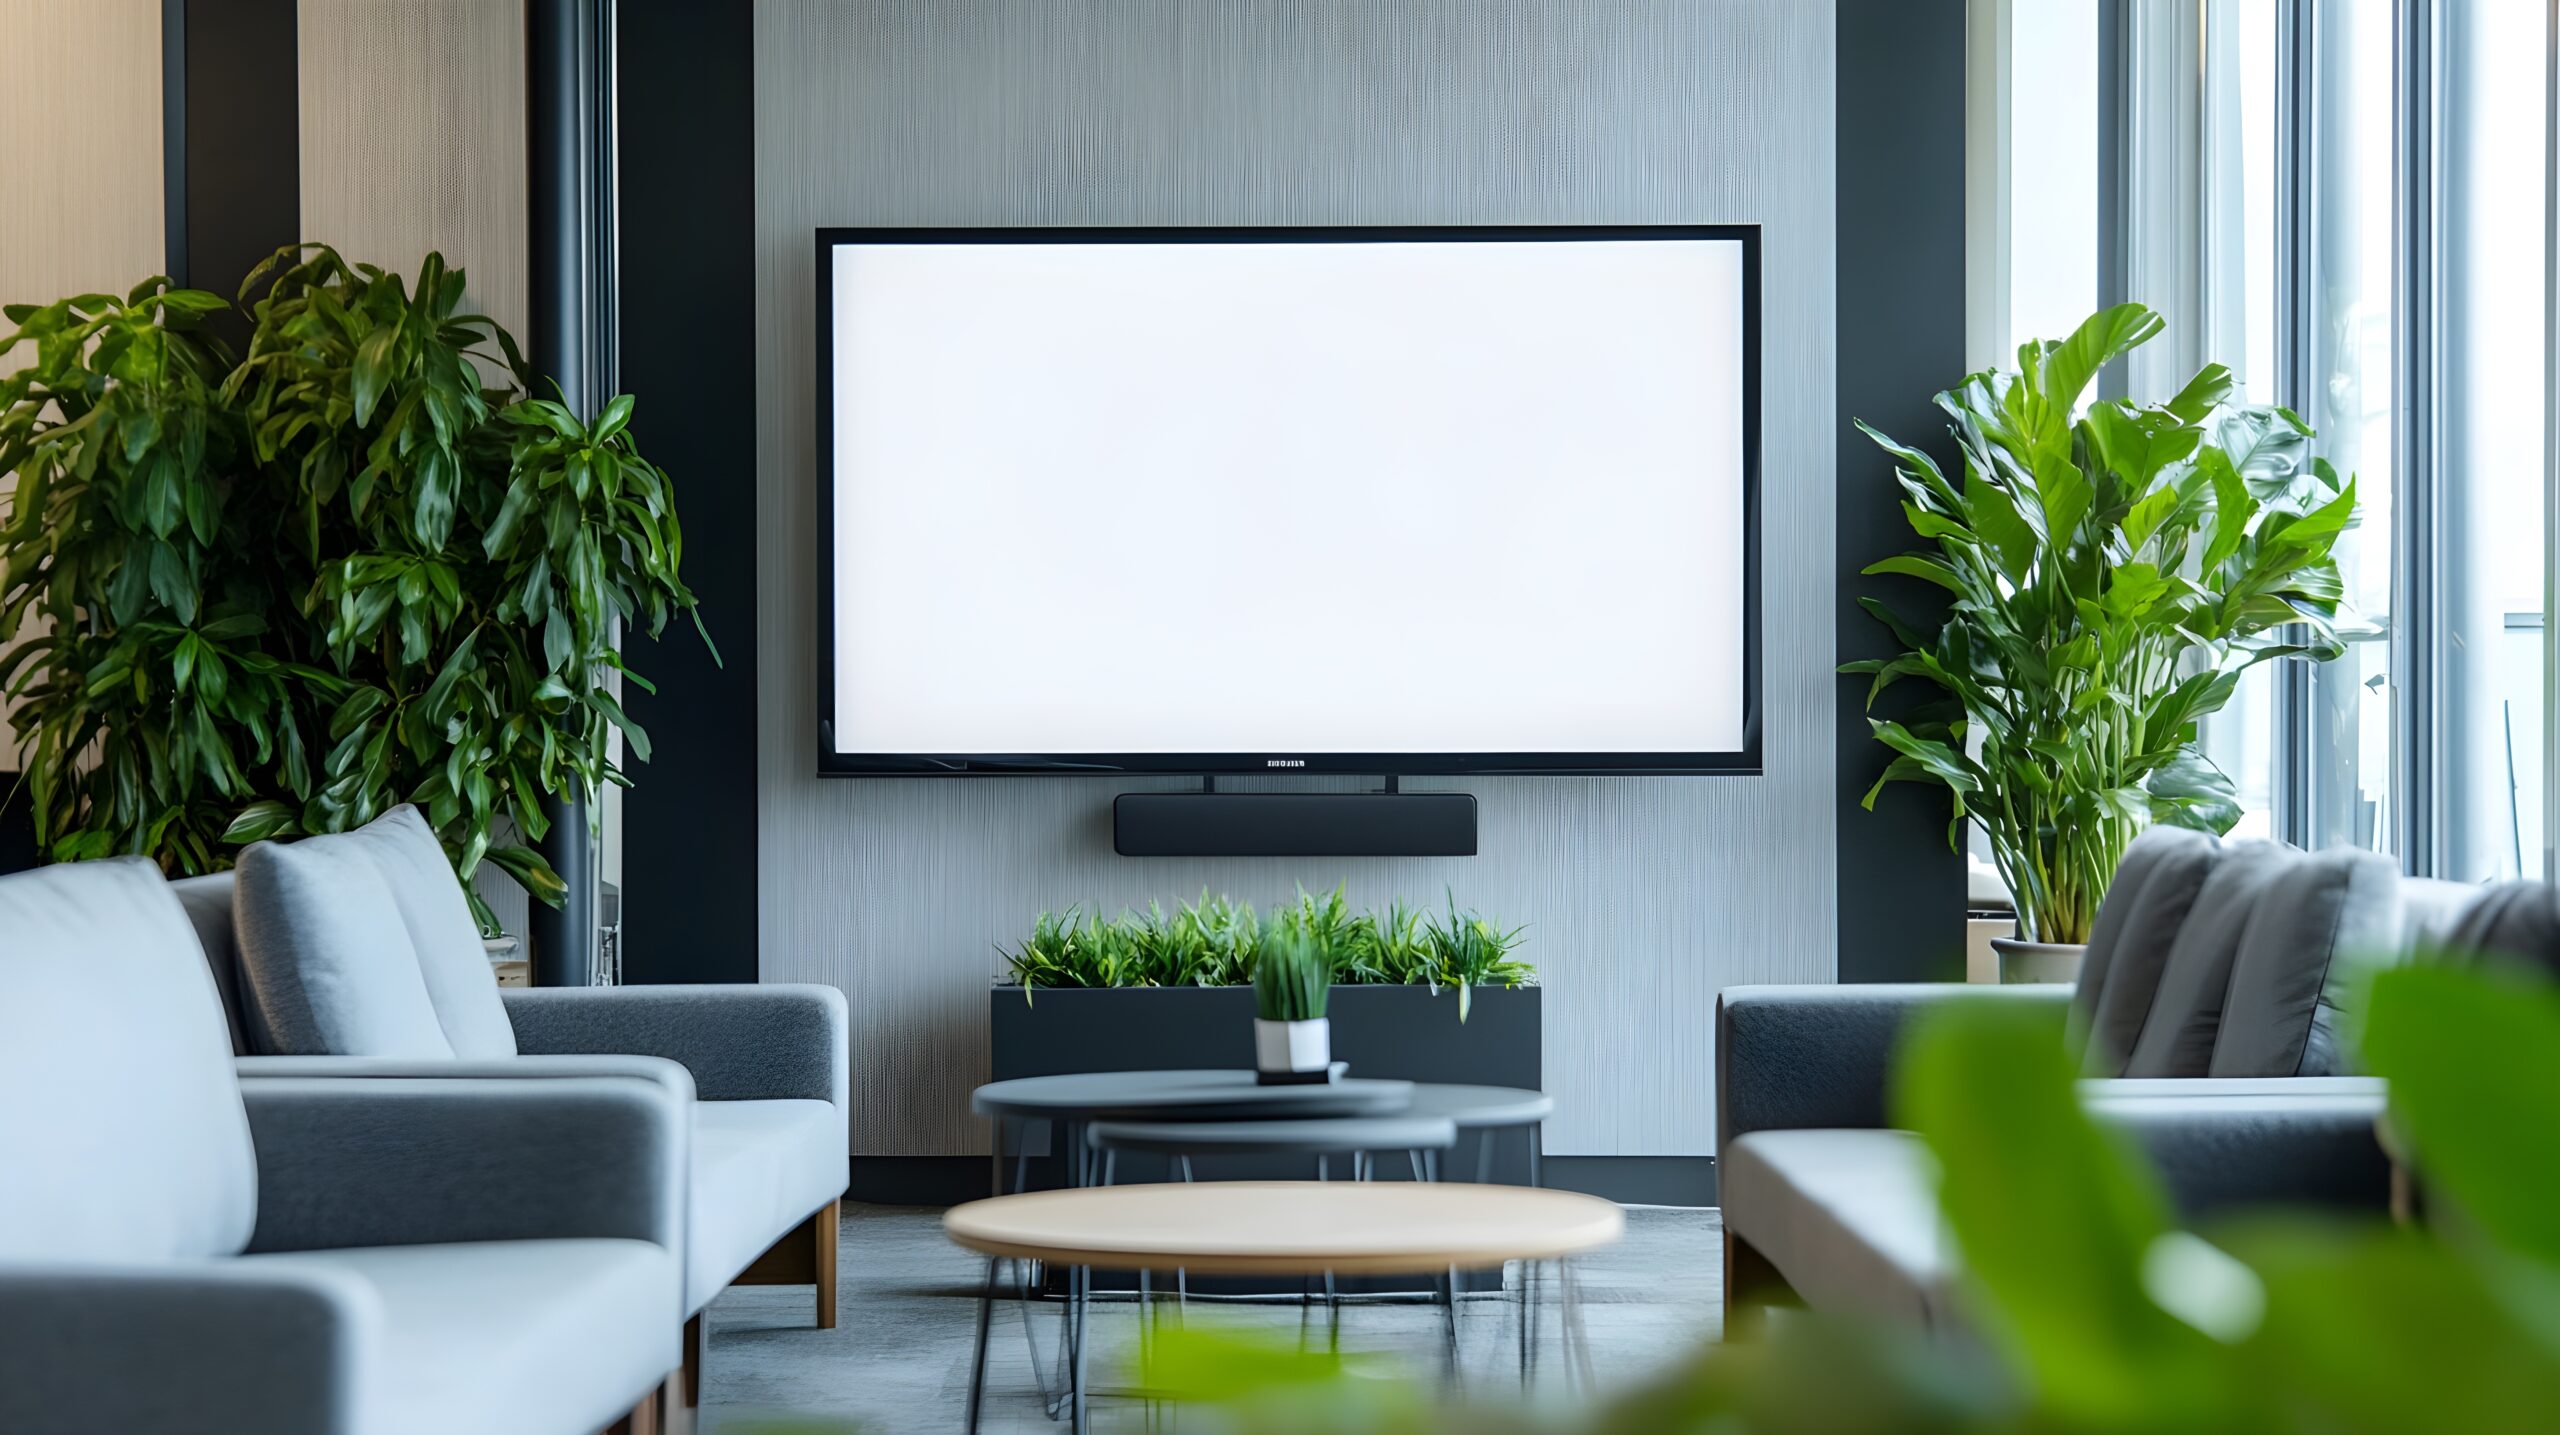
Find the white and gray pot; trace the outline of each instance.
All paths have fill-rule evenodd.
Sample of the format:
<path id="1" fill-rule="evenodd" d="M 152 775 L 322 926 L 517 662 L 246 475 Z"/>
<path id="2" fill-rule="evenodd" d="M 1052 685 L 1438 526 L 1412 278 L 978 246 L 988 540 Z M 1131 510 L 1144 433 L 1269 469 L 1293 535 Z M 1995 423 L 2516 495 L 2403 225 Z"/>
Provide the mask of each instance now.
<path id="1" fill-rule="evenodd" d="M 1257 1018 L 1254 1023 L 1257 1068 L 1263 1072 L 1277 1074 L 1299 1074 L 1325 1071 L 1331 1063 L 1329 1019 L 1323 1018 L 1299 1021 L 1270 1021 Z"/>
<path id="2" fill-rule="evenodd" d="M 2000 981 L 2004 984 L 2041 983 L 2076 983 L 2086 944 L 2047 943 L 2009 938 L 1993 938 L 1990 943 L 1998 959 Z"/>

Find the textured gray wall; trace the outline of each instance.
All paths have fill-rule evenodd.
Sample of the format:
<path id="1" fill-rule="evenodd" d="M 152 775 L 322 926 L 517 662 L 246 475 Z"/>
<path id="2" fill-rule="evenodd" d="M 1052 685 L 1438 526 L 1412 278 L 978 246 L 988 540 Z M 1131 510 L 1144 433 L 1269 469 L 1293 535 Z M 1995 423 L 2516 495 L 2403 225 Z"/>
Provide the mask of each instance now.
<path id="1" fill-rule="evenodd" d="M 837 983 L 853 1006 L 856 1154 L 964 1154 L 985 1149 L 965 1096 L 986 1071 L 985 1001 L 994 952 L 1044 907 L 1129 904 L 1216 887 L 1260 903 L 1343 879 L 1359 901 L 1443 896 L 1525 925 L 1547 989 L 1545 1072 L 1558 1104 L 1548 1148 L 1561 1154 L 1692 1155 L 1712 1151 L 1712 1002 L 1727 983 L 1829 979 L 1834 967 L 1833 621 L 1834 195 L 1833 10 L 1828 0 L 759 0 L 757 14 L 762 977 Z M 1482 856 L 1447 861 L 1122 860 L 1110 852 L 1109 800 L 1140 781 L 1051 778 L 815 780 L 813 229 L 821 225 L 1392 224 L 1754 221 L 1765 226 L 1763 519 L 1767 776 L 1757 779 L 1505 779 L 1456 783 L 1482 800 Z M 1146 661 L 1097 646 L 1095 663 Z"/>

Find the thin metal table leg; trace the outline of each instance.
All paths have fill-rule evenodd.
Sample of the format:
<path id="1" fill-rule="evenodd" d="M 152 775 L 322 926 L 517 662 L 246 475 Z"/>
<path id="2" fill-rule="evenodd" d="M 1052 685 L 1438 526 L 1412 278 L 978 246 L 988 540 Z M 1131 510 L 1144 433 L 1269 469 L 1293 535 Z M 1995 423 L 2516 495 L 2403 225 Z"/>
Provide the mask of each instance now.
<path id="1" fill-rule="evenodd" d="M 1587 1332 L 1583 1323 L 1578 1279 L 1569 1259 L 1558 1260 L 1560 1285 L 1562 1289 L 1561 1332 L 1569 1367 L 1578 1373 L 1580 1392 L 1587 1397 L 1597 1390 L 1596 1373 Z"/>
<path id="2" fill-rule="evenodd" d="M 1492 1157 L 1496 1128 L 1486 1127 L 1478 1131 L 1477 1147 L 1476 1184 L 1490 1184 L 1492 1169 Z"/>
<path id="3" fill-rule="evenodd" d="M 1088 1428 L 1088 1391 L 1086 1386 L 1088 1315 L 1091 1275 L 1090 1267 L 1078 1266 L 1071 1277 L 1073 1297 L 1074 1356 L 1069 1404 L 1071 1435 L 1084 1435 Z"/>
<path id="4" fill-rule="evenodd" d="M 987 1260 L 985 1279 L 977 1311 L 976 1336 L 971 1379 L 967 1403 L 966 1428 L 968 1435 L 975 1435 L 979 1428 L 986 1377 L 991 1318 L 998 1272 L 998 1258 L 990 1256 Z"/>
<path id="5" fill-rule="evenodd" d="M 1529 1185 L 1533 1188 L 1542 1188 L 1542 1123 L 1534 1123 L 1529 1128 Z"/>

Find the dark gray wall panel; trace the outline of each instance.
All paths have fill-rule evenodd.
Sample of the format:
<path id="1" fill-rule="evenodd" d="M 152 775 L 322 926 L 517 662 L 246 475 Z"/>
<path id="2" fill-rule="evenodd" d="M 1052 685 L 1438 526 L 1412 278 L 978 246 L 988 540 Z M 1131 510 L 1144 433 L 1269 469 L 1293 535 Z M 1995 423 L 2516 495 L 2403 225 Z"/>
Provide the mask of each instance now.
<path id="1" fill-rule="evenodd" d="M 1834 35 L 1828 0 L 1069 0 L 766 0 L 757 7 L 759 897 L 762 977 L 838 983 L 853 1004 L 856 1153 L 947 1156 L 985 1149 L 965 1094 L 987 1071 L 985 987 L 995 955 L 1043 907 L 1140 902 L 1217 887 L 1258 902 L 1345 880 L 1358 901 L 1456 899 L 1527 926 L 1547 983 L 1544 1068 L 1559 1105 L 1548 1149 L 1566 1155 L 1705 1155 L 1713 1146 L 1711 1022 L 1715 993 L 1727 983 L 1829 979 L 1835 943 L 1834 504 Z M 1515 779 L 1413 784 L 1475 792 L 1482 806 L 1481 856 L 1441 860 L 1121 859 L 1110 851 L 1109 804 L 1116 791 L 1181 784 L 1058 778 L 815 780 L 812 544 L 815 487 L 811 230 L 822 225 L 1462 223 L 1755 222 L 1766 225 L 1763 527 L 1768 775 L 1757 779 Z"/>

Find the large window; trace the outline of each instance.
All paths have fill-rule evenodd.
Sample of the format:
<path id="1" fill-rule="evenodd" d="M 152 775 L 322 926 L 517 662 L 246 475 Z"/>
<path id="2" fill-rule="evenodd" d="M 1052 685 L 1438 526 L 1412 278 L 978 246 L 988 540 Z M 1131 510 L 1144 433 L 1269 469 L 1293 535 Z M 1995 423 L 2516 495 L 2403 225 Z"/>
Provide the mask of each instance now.
<path id="1" fill-rule="evenodd" d="M 2321 454 L 2357 479 L 2361 520 L 2339 543 L 2347 655 L 2329 664 L 2292 660 L 2255 671 L 2203 734 L 2209 754 L 2234 778 L 2246 810 L 2239 833 L 2395 852 L 2410 870 L 2465 880 L 2550 874 L 2546 754 L 2554 749 L 2548 610 L 2552 467 L 2546 446 L 2551 320 L 2551 5 L 2542 0 L 2127 0 L 2114 6 L 1976 0 L 2010 46 L 2007 97 L 2034 41 L 2041 66 L 2089 64 L 2087 92 L 2096 96 L 2094 242 L 2072 223 L 2054 224 L 2049 245 L 2010 223 L 1996 301 L 2006 341 L 2054 324 L 2044 309 L 2078 294 L 2067 275 L 2094 256 L 2096 302 L 2136 299 L 2164 312 L 2174 346 L 2115 390 L 2143 399 L 2164 373 L 2210 359 L 2231 365 L 2246 400 L 2290 406 L 2318 429 Z M 2060 121 L 2031 140 L 2005 136 L 2008 160 L 2051 164 L 2053 144 L 2079 144 L 2069 102 Z M 2097 15 L 2082 57 L 2062 37 Z M 2042 202 L 2070 207 L 2078 195 L 2057 187 Z"/>

